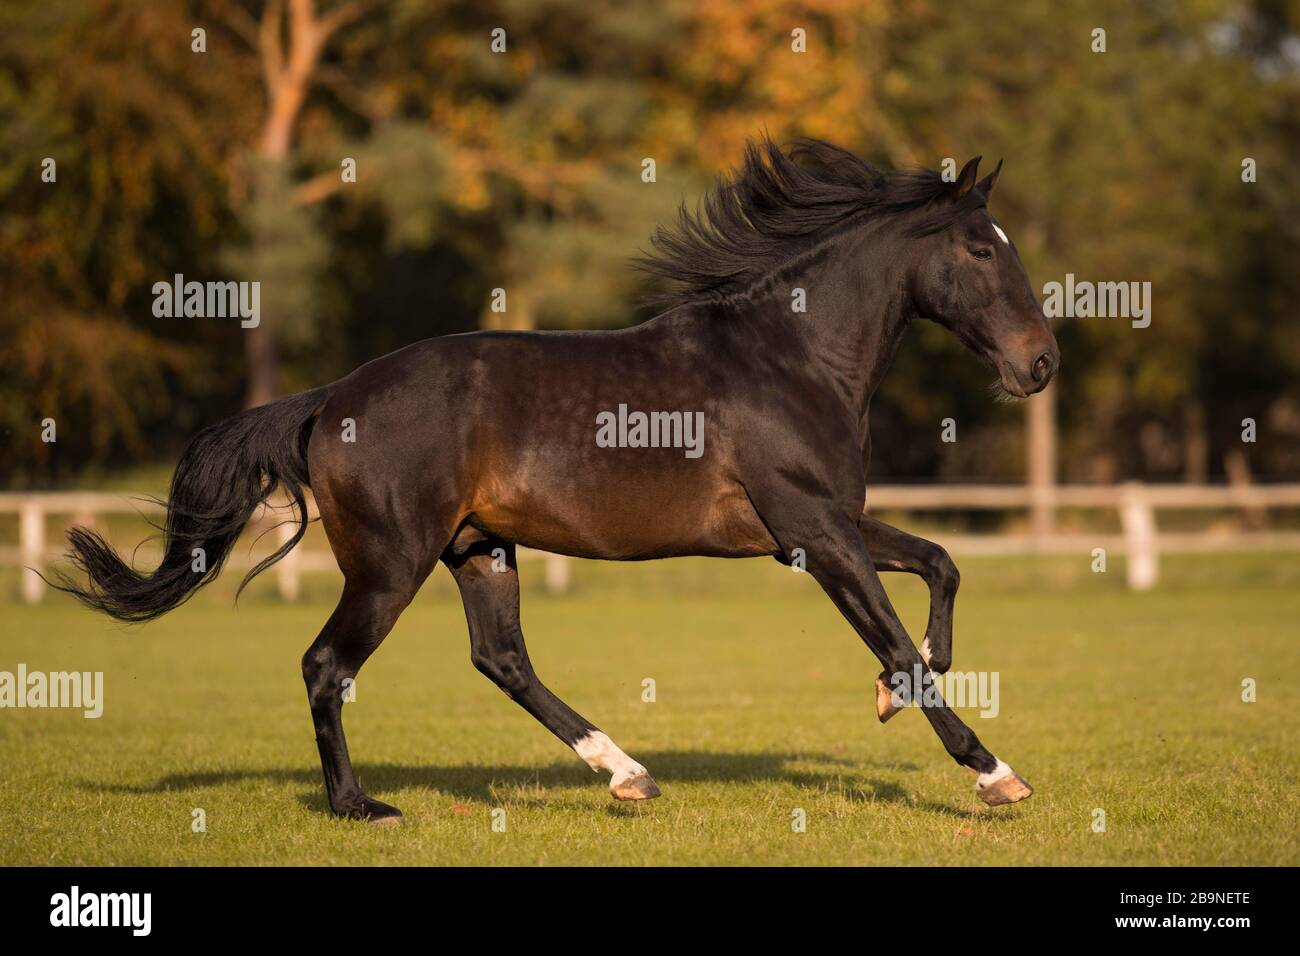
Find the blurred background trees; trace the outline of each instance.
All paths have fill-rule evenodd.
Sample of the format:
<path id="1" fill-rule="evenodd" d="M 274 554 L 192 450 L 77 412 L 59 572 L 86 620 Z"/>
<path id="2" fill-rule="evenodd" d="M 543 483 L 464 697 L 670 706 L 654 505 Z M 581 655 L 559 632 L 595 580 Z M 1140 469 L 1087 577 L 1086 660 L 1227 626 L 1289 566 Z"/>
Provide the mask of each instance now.
<path id="1" fill-rule="evenodd" d="M 1039 410 L 1059 424 L 1059 471 L 1070 480 L 1293 477 L 1300 473 L 1299 195 L 1288 162 L 1300 141 L 1300 2 L 1279 0 L 1063 3 L 777 0 L 477 0 L 473 2 L 332 0 L 200 0 L 171 4 L 49 0 L 0 3 L 0 484 L 50 486 L 138 463 L 168 460 L 197 426 L 273 396 L 331 380 L 369 359 L 423 337 L 483 327 L 615 327 L 644 319 L 641 279 L 625 265 L 683 199 L 692 203 L 754 133 L 828 138 L 889 166 L 1006 159 L 993 209 L 1019 247 L 1036 288 L 1073 272 L 1079 279 L 1152 282 L 1152 326 L 1135 331 L 1125 319 L 1061 319 L 1062 374 Z M 1026 471 L 1026 406 L 990 403 L 987 372 L 940 328 L 917 325 L 873 409 L 877 477 L 1018 480 Z M 154 318 L 151 285 L 181 272 L 189 279 L 259 279 L 263 324 L 251 333 L 232 320 Z M 959 442 L 938 442 L 940 420 L 958 420 Z M 1260 422 L 1257 445 L 1239 441 L 1244 417 Z M 489 311 L 491 289 L 508 289 L 508 312 Z M 42 419 L 58 421 L 58 444 L 40 442 Z M 1258 182 L 1242 183 L 1243 158 L 1257 161 Z M 1106 29 L 1106 53 L 1093 53 L 1093 29 Z M 46 157 L 56 160 L 57 182 L 41 181 Z M 505 29 L 505 53 L 491 51 L 494 29 Z M 806 53 L 792 51 L 794 29 L 805 30 Z M 643 159 L 655 160 L 655 182 L 642 182 Z M 340 176 L 343 160 L 355 160 L 356 183 Z M 192 51 L 194 29 L 204 29 L 205 52 Z"/>

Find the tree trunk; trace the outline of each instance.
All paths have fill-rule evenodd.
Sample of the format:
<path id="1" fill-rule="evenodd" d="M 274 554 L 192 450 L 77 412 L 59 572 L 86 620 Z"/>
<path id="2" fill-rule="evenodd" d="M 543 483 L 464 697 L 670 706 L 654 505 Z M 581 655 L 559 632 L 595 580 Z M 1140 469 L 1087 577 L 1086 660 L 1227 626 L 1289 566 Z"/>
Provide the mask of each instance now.
<path id="1" fill-rule="evenodd" d="M 289 0 L 287 16 L 283 0 L 271 0 L 265 6 L 258 31 L 258 51 L 261 59 L 267 96 L 267 114 L 256 151 L 259 167 L 254 178 L 254 201 L 265 198 L 283 173 L 290 154 L 294 126 L 310 89 L 322 49 L 334 30 L 362 15 L 367 3 L 344 3 L 323 17 L 318 17 L 313 0 Z M 275 315 L 265 316 L 258 326 L 245 330 L 245 352 L 248 376 L 245 406 L 250 408 L 274 400 L 280 393 L 279 359 L 274 335 Z"/>
<path id="2" fill-rule="evenodd" d="M 244 408 L 251 408 L 270 403 L 280 396 L 281 383 L 278 354 L 274 338 L 265 322 L 261 322 L 257 327 L 244 330 L 245 336 L 245 353 L 247 365 L 247 384 Z"/>
<path id="3" fill-rule="evenodd" d="M 1209 475 L 1210 446 L 1204 405 L 1198 400 L 1188 403 L 1184 409 L 1184 481 L 1189 484 L 1202 484 L 1208 481 Z"/>

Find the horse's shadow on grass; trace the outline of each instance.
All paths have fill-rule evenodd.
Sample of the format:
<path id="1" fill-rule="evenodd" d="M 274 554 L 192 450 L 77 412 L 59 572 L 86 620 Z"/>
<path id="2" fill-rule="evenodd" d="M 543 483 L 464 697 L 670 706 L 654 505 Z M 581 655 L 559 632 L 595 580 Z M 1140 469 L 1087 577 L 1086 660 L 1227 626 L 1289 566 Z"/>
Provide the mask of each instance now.
<path id="1" fill-rule="evenodd" d="M 855 802 L 897 804 L 957 818 L 977 817 L 978 812 L 920 798 L 916 791 L 877 776 L 871 771 L 914 771 L 920 768 L 910 762 L 850 760 L 822 753 L 775 753 L 662 751 L 638 753 L 638 758 L 649 767 L 669 798 L 674 784 L 693 783 L 747 784 L 782 783 L 838 795 Z M 598 777 L 571 760 L 544 765 L 530 766 L 359 764 L 358 777 L 367 792 L 379 797 L 407 788 L 437 790 L 459 801 L 544 805 L 550 801 L 528 795 L 532 791 L 584 790 L 607 783 L 607 775 Z M 299 801 L 313 810 L 326 811 L 319 769 L 302 767 L 203 771 L 168 775 L 149 785 L 107 785 L 85 780 L 86 788 L 139 795 L 208 788 L 254 780 L 303 786 Z M 628 813 L 621 803 L 610 812 Z"/>

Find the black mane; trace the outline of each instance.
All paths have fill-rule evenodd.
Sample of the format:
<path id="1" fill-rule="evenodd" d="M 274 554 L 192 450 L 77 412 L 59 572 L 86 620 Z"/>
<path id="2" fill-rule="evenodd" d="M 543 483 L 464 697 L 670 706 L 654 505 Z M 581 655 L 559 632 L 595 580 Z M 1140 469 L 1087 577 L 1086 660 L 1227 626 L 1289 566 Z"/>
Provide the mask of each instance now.
<path id="1" fill-rule="evenodd" d="M 975 189 L 957 203 L 936 202 L 956 187 L 933 170 L 882 171 L 848 150 L 817 139 L 799 139 L 785 152 L 765 135 L 757 141 L 747 141 L 743 166 L 728 179 L 721 179 L 692 213 L 683 202 L 675 227 L 658 226 L 650 241 L 655 253 L 633 260 L 638 269 L 670 282 L 673 288 L 650 301 L 669 306 L 704 301 L 726 301 L 740 296 L 765 276 L 850 223 L 917 210 L 925 211 L 908 229 L 912 235 L 926 235 L 943 229 L 985 200 Z"/>

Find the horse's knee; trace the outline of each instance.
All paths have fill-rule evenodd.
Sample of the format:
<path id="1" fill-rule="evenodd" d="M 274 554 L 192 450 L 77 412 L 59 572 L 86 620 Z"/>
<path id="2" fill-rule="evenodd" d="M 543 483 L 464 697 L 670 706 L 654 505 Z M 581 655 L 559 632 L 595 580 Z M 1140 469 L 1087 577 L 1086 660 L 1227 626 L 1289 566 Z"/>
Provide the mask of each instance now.
<path id="1" fill-rule="evenodd" d="M 947 593 L 955 593 L 960 585 L 960 574 L 955 564 L 946 550 L 940 545 L 932 544 L 925 555 L 924 562 L 925 577 L 930 586 L 938 588 Z"/>

